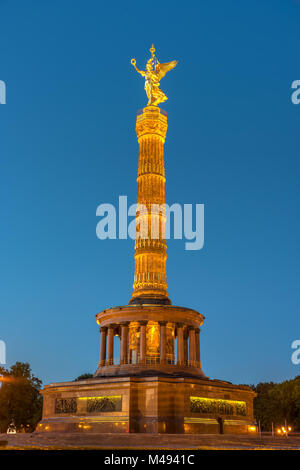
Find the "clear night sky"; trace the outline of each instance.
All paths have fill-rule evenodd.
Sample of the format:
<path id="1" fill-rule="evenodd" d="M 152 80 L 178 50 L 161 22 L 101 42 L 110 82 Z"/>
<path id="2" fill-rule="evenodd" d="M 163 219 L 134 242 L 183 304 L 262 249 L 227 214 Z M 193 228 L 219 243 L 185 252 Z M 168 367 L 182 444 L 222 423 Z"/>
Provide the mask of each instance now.
<path id="1" fill-rule="evenodd" d="M 299 304 L 300 229 L 299 216 L 299 137 L 300 107 L 291 103 L 291 82 L 300 78 L 299 38 L 300 2 L 295 0 L 210 1 L 114 2 L 64 0 L 28 1 L 0 0 L 0 79 L 7 83 L 7 104 L 0 106 L 0 147 L 1 151 L 0 194 L 1 205 L 0 338 L 6 341 L 8 366 L 17 360 L 28 361 L 44 383 L 73 379 L 81 373 L 95 371 L 99 357 L 99 332 L 94 315 L 106 307 L 127 304 L 132 291 L 134 241 L 101 241 L 96 238 L 96 207 L 102 203 L 117 203 L 119 195 L 128 195 L 130 204 L 135 202 L 138 149 L 135 132 L 135 112 L 146 104 L 143 79 L 134 71 L 129 59 L 135 57 L 140 68 L 144 68 L 153 41 L 161 62 L 178 59 L 180 64 L 160 83 L 170 100 L 162 106 L 167 111 L 169 126 L 165 148 L 167 203 L 205 203 L 205 247 L 200 251 L 184 251 L 184 241 L 170 241 L 168 245 L 168 275 L 169 291 L 173 304 L 194 308 L 207 316 L 201 334 L 203 371 L 209 376 L 241 383 L 286 379 L 300 374 L 300 368 L 291 364 L 291 342 L 300 337 Z"/>

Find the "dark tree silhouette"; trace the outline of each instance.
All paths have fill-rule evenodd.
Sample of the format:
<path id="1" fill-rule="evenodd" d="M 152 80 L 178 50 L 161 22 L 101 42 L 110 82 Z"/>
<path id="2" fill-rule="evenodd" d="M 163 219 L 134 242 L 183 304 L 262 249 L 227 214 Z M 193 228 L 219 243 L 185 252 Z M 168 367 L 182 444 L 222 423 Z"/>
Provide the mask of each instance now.
<path id="1" fill-rule="evenodd" d="M 42 382 L 32 374 L 29 363 L 16 362 L 10 369 L 0 368 L 0 372 L 2 385 L 0 389 L 0 432 L 6 432 L 9 424 L 14 423 L 18 431 L 32 432 L 41 418 L 42 412 L 42 397 L 40 393 Z"/>
<path id="2" fill-rule="evenodd" d="M 285 419 L 289 425 L 291 425 L 294 431 L 300 431 L 300 377 L 298 376 L 291 380 L 276 384 L 272 382 L 268 383 L 259 383 L 254 389 L 258 395 L 254 402 L 254 415 L 257 421 L 261 421 L 262 430 L 270 432 L 273 422 L 274 426 L 284 425 Z"/>
<path id="3" fill-rule="evenodd" d="M 86 374 L 83 374 L 77 377 L 74 381 L 84 380 L 88 379 L 93 378 L 93 374 L 88 373 L 84 373 Z"/>

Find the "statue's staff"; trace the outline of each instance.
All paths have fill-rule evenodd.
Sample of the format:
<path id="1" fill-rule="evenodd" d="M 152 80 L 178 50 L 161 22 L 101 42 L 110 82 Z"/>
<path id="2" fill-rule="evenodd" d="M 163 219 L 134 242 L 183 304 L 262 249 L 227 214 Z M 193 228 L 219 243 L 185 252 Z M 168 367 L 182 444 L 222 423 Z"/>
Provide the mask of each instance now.
<path id="1" fill-rule="evenodd" d="M 154 69 L 156 65 L 160 63 L 159 62 L 156 56 L 155 55 L 155 51 L 156 51 L 153 44 L 152 43 L 152 47 L 150 49 L 151 55 L 154 62 Z"/>

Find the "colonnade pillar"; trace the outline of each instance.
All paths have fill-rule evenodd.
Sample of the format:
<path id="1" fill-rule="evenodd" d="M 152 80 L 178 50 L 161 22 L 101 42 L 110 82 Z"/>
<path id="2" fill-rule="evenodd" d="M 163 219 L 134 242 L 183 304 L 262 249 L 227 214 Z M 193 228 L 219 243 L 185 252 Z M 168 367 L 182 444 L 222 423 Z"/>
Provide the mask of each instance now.
<path id="1" fill-rule="evenodd" d="M 184 364 L 184 338 L 183 323 L 177 323 L 177 364 L 182 365 Z"/>
<path id="2" fill-rule="evenodd" d="M 198 328 L 196 328 L 195 331 L 195 341 L 196 353 L 196 357 L 197 367 L 201 367 L 200 352 L 200 331 L 202 331 Z"/>
<path id="3" fill-rule="evenodd" d="M 160 326 L 160 362 L 161 364 L 165 364 L 166 362 L 166 326 L 167 322 L 165 321 L 161 321 L 159 322 Z"/>
<path id="4" fill-rule="evenodd" d="M 196 354 L 195 335 L 195 328 L 193 327 L 189 327 L 189 364 L 191 365 L 195 365 L 196 359 Z"/>
<path id="5" fill-rule="evenodd" d="M 124 322 L 120 324 L 121 326 L 121 333 L 120 352 L 120 364 L 124 364 L 128 363 L 128 330 L 129 322 Z"/>
<path id="6" fill-rule="evenodd" d="M 100 327 L 100 356 L 99 367 L 113 365 L 114 357 L 114 338 L 116 327 L 120 326 L 120 365 L 129 363 L 129 352 L 128 348 L 129 332 L 129 321 L 119 323 L 119 325 L 113 324 L 104 327 Z M 184 323 L 176 323 L 177 335 L 177 364 L 181 366 L 187 365 L 201 368 L 200 353 L 200 329 L 189 325 L 185 326 Z M 146 331 L 147 321 L 139 321 L 140 328 L 139 349 L 139 358 L 138 363 L 142 364 L 146 364 L 147 344 Z M 159 321 L 160 329 L 160 356 L 159 360 L 160 364 L 167 364 L 167 331 L 166 329 L 167 321 Z"/>
<path id="7" fill-rule="evenodd" d="M 99 365 L 101 366 L 105 365 L 106 353 L 106 341 L 107 331 L 107 327 L 100 327 L 100 360 Z"/>
<path id="8" fill-rule="evenodd" d="M 111 365 L 113 364 L 114 350 L 114 331 L 115 325 L 110 325 L 108 326 L 107 341 L 107 352 L 106 365 Z"/>
<path id="9" fill-rule="evenodd" d="M 139 322 L 140 326 L 140 355 L 139 362 L 144 364 L 146 361 L 146 329 L 147 321 L 141 321 Z"/>

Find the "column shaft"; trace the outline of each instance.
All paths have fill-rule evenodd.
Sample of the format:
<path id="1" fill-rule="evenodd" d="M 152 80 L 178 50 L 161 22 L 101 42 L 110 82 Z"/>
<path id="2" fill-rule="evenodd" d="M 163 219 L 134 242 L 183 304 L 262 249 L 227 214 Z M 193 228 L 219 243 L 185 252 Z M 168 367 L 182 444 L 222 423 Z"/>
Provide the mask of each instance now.
<path id="1" fill-rule="evenodd" d="M 105 365 L 106 355 L 106 344 L 107 328 L 105 327 L 101 327 L 100 330 L 100 361 L 99 365 L 101 366 Z"/>
<path id="2" fill-rule="evenodd" d="M 107 354 L 106 363 L 107 365 L 111 365 L 113 364 L 114 346 L 114 327 L 115 326 L 111 325 L 108 327 L 108 331 L 107 348 Z"/>
<path id="3" fill-rule="evenodd" d="M 146 364 L 146 326 L 147 322 L 140 322 L 140 355 L 139 362 L 144 364 L 145 362 Z"/>
<path id="4" fill-rule="evenodd" d="M 120 364 L 124 364 L 128 363 L 128 328 L 129 322 L 126 322 L 121 324 L 121 335 L 120 354 Z"/>
<path id="5" fill-rule="evenodd" d="M 183 324 L 177 324 L 177 364 L 182 365 L 184 364 L 184 339 Z"/>
<path id="6" fill-rule="evenodd" d="M 195 365 L 196 358 L 195 351 L 196 353 L 195 342 L 195 329 L 192 327 L 190 327 L 189 330 L 189 361 L 190 365 Z"/>
<path id="7" fill-rule="evenodd" d="M 135 261 L 134 290 L 130 302 L 135 303 L 138 297 L 146 299 L 151 298 L 161 299 L 165 304 L 171 304 L 168 298 L 166 272 L 167 247 L 165 234 L 166 218 L 164 206 L 165 200 L 164 144 L 167 130 L 167 115 L 157 106 L 148 106 L 137 116 L 136 129 L 139 145 L 139 156 L 137 186 L 137 202 L 139 206 L 136 218 L 137 235 L 135 245 Z"/>
<path id="8" fill-rule="evenodd" d="M 165 364 L 166 362 L 166 322 L 159 322 L 160 326 L 160 362 L 161 364 Z"/>
<path id="9" fill-rule="evenodd" d="M 184 332 L 184 364 L 187 365 L 188 361 L 188 334 L 186 329 Z"/>
<path id="10" fill-rule="evenodd" d="M 200 354 L 200 329 L 198 328 L 196 328 L 195 333 L 195 341 L 196 353 L 196 357 L 197 367 L 201 367 Z"/>

